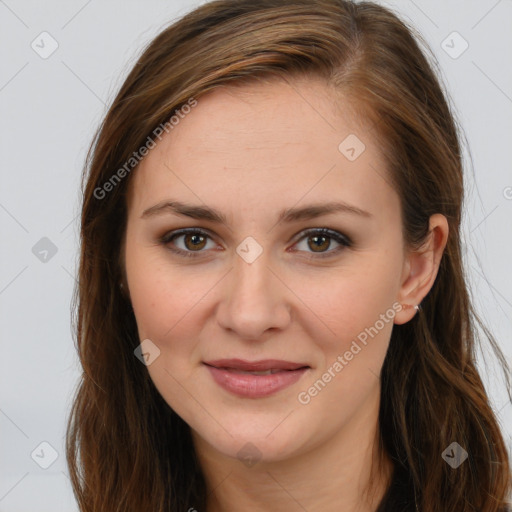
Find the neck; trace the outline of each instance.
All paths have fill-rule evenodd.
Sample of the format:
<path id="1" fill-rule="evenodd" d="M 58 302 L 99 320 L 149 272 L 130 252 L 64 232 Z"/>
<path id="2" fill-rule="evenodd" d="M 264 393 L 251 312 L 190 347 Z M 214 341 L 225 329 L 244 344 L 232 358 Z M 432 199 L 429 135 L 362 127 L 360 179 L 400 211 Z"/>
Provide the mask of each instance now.
<path id="1" fill-rule="evenodd" d="M 352 418 L 349 423 L 325 442 L 315 445 L 291 458 L 285 460 L 269 461 L 261 460 L 249 468 L 238 460 L 224 456 L 193 432 L 194 443 L 208 488 L 207 512 L 229 512 L 236 510 L 255 512 L 276 512 L 284 510 L 306 510 L 310 512 L 375 512 L 390 483 L 392 471 L 392 463 L 388 456 L 379 451 L 378 436 L 378 397 L 375 407 L 371 407 L 359 418 Z"/>

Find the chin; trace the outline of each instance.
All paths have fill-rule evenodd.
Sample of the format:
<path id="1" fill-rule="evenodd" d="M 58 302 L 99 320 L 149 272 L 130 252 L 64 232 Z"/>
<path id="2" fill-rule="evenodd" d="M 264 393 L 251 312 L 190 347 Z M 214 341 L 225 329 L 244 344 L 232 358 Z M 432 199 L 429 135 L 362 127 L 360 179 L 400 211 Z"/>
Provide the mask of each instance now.
<path id="1" fill-rule="evenodd" d="M 195 431 L 195 435 L 200 437 L 202 441 L 207 443 L 216 451 L 228 457 L 239 460 L 249 467 L 257 462 L 278 462 L 292 457 L 298 454 L 307 443 L 307 435 L 303 428 L 291 422 L 285 428 L 281 417 L 279 420 L 251 422 L 246 420 L 241 420 L 233 427 L 224 429 L 220 427 L 214 431 L 204 431 L 204 427 Z"/>

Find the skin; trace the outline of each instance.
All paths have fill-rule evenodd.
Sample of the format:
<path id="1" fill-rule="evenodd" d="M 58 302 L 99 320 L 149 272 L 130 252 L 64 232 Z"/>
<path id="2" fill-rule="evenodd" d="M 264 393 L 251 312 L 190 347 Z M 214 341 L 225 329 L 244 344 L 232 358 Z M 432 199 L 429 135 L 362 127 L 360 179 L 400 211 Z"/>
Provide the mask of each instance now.
<path id="1" fill-rule="evenodd" d="M 124 247 L 126 280 L 141 340 L 150 339 L 161 353 L 148 367 L 149 375 L 166 402 L 188 423 L 209 488 L 208 512 L 249 511 L 374 511 L 389 482 L 391 464 L 385 455 L 379 466 L 376 445 L 380 395 L 379 376 L 394 324 L 406 323 L 417 313 L 413 307 L 401 309 L 347 364 L 307 404 L 299 403 L 298 394 L 308 390 L 350 347 L 353 340 L 395 304 L 418 305 L 433 285 L 448 234 L 447 220 L 440 214 L 430 217 L 430 235 L 421 250 L 411 251 L 404 245 L 399 197 L 387 179 L 384 162 L 370 128 L 350 110 L 350 103 L 314 78 L 290 81 L 275 81 L 214 90 L 198 99 L 198 105 L 149 152 L 132 177 L 128 199 L 128 219 Z M 218 387 L 202 361 L 233 357 L 249 360 L 278 359 L 309 364 L 312 368 L 295 384 L 266 398 L 239 398 Z M 277 223 L 277 214 L 284 208 L 297 207 L 340 200 L 368 212 L 370 217 L 341 211 L 313 219 Z M 190 218 L 167 211 L 143 216 L 143 211 L 168 200 L 216 208 L 226 216 L 226 224 Z M 300 233 L 312 228 L 329 228 L 348 236 L 354 244 L 346 248 L 331 238 L 321 241 L 316 253 L 311 236 Z M 165 245 L 159 239 L 168 232 L 187 227 L 203 228 L 210 234 L 197 250 L 189 237 L 181 236 Z M 367 148 L 352 162 L 337 147 L 350 134 L 356 134 Z M 235 251 L 248 236 L 256 240 L 263 252 L 250 264 Z M 258 448 L 257 463 L 250 467 L 236 456 L 248 442 Z M 185 257 L 171 252 L 170 247 L 196 253 L 196 257 Z M 372 493 L 366 494 L 369 482 L 373 483 Z"/>

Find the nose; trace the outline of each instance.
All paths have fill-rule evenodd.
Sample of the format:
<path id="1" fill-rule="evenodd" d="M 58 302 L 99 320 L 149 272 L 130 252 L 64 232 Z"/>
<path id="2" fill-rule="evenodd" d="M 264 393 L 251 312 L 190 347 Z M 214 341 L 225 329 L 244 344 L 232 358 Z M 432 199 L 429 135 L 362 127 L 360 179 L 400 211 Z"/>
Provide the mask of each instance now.
<path id="1" fill-rule="evenodd" d="M 263 340 L 267 331 L 283 330 L 289 325 L 291 318 L 291 304 L 289 300 L 291 292 L 279 277 L 278 272 L 270 268 L 269 263 L 264 251 L 254 262 L 249 263 L 237 255 L 234 259 L 234 267 L 226 277 L 225 285 L 223 289 L 221 302 L 217 310 L 217 319 L 221 327 L 234 333 L 238 338 L 255 341 Z"/>

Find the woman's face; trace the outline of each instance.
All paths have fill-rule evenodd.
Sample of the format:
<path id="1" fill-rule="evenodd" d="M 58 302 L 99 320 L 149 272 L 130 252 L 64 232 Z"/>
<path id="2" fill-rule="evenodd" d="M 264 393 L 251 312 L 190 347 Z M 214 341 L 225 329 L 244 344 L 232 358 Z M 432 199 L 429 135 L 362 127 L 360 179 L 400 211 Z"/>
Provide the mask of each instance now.
<path id="1" fill-rule="evenodd" d="M 369 128 L 357 122 L 342 99 L 336 109 L 328 88 L 318 81 L 268 83 L 213 91 L 198 99 L 198 104 L 152 149 L 134 172 L 130 186 L 125 251 L 127 283 L 139 331 L 148 360 L 148 373 L 164 399 L 190 426 L 195 437 L 222 454 L 235 457 L 249 446 L 264 460 L 280 460 L 303 453 L 375 415 L 379 392 L 379 377 L 396 314 L 406 268 L 399 199 L 389 182 L 377 144 Z M 255 375 L 254 370 L 278 370 L 270 375 Z M 263 363 L 251 367 L 234 360 Z"/>

